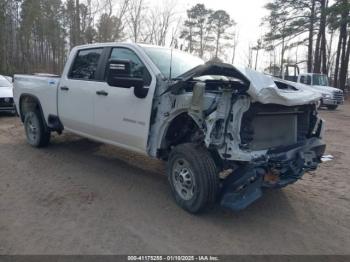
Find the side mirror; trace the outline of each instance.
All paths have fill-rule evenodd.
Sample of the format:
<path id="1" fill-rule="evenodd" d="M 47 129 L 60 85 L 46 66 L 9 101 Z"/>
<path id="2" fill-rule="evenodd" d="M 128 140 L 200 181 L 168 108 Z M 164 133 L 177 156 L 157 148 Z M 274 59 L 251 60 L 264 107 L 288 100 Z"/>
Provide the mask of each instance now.
<path id="1" fill-rule="evenodd" d="M 107 81 L 108 85 L 116 87 L 125 88 L 129 88 L 134 87 L 134 93 L 136 97 L 141 98 L 145 98 L 148 93 L 148 88 L 144 88 L 144 82 L 143 78 L 137 77 L 133 77 L 131 74 L 131 65 L 132 67 L 131 61 L 125 60 L 113 60 L 113 59 L 108 62 L 107 67 Z"/>

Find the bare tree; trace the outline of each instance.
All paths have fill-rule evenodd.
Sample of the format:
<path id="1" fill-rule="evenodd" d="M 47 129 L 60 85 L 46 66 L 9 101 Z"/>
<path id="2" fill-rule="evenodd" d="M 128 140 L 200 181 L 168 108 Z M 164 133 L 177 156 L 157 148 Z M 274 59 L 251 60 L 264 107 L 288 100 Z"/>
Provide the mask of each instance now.
<path id="1" fill-rule="evenodd" d="M 326 43 L 326 15 L 327 1 L 325 0 L 320 0 L 321 6 L 321 15 L 320 24 L 316 41 L 315 55 L 314 62 L 314 67 L 313 71 L 316 73 L 321 73 L 322 70 L 324 74 L 325 73 L 326 73 Z"/>
<path id="2" fill-rule="evenodd" d="M 172 47 L 178 48 L 178 41 L 179 35 L 180 33 L 178 29 L 180 28 L 180 25 L 182 21 L 182 18 L 180 17 L 178 17 L 175 28 L 172 29 L 172 31 L 170 45 Z"/>
<path id="3" fill-rule="evenodd" d="M 97 24 L 97 40 L 102 42 L 113 41 L 119 41 L 123 40 L 125 36 L 124 32 L 125 26 L 125 16 L 128 9 L 129 0 L 123 0 L 118 2 L 120 6 L 115 7 L 112 3 L 112 0 L 107 0 L 103 9 L 103 13 L 101 14 Z M 113 14 L 114 8 L 118 10 L 114 16 Z"/>
<path id="4" fill-rule="evenodd" d="M 122 0 L 119 5 L 118 12 L 116 16 L 118 21 L 118 24 L 115 29 L 116 34 L 118 37 L 118 39 L 121 39 L 123 37 L 123 33 L 125 28 L 126 23 L 126 19 L 125 19 L 128 8 L 130 4 L 130 0 Z"/>
<path id="5" fill-rule="evenodd" d="M 255 64 L 255 70 L 257 70 L 258 59 L 259 55 L 259 51 L 262 49 L 263 49 L 262 41 L 260 38 L 257 42 L 256 46 L 253 47 L 252 50 L 256 51 Z"/>
<path id="6" fill-rule="evenodd" d="M 314 23 L 316 16 L 315 11 L 316 13 L 316 0 L 311 0 L 310 15 L 309 19 L 310 19 L 309 27 L 308 46 L 307 66 L 308 72 L 312 72 L 313 52 L 313 45 L 314 27 Z"/>
<path id="7" fill-rule="evenodd" d="M 141 26 L 142 24 L 145 20 L 145 12 L 146 8 L 144 0 L 130 0 L 130 5 L 128 9 L 128 23 L 131 30 L 131 35 L 134 42 L 137 43 L 139 39 L 141 30 Z"/>
<path id="8" fill-rule="evenodd" d="M 144 42 L 146 42 L 157 45 L 164 46 L 169 33 L 169 29 L 176 20 L 175 18 L 176 14 L 175 10 L 176 4 L 174 0 L 162 1 L 162 5 L 156 6 L 150 9 L 147 16 L 147 20 L 146 24 L 145 33 L 141 34 Z M 172 33 L 177 33 L 177 26 Z M 179 26 L 179 19 L 178 24 Z"/>
<path id="9" fill-rule="evenodd" d="M 81 44 L 81 36 L 80 19 L 80 1 L 78 0 L 76 0 L 75 9 L 75 26 L 74 30 L 75 38 L 75 45 L 77 45 Z"/>
<path id="10" fill-rule="evenodd" d="M 248 49 L 248 53 L 246 53 L 247 65 L 248 68 L 252 68 L 253 62 L 253 47 L 252 49 L 251 44 L 249 44 Z"/>
<path id="11" fill-rule="evenodd" d="M 239 41 L 239 32 L 240 31 L 236 30 L 233 35 L 232 38 L 232 56 L 231 63 L 234 64 L 236 56 L 236 51 Z"/>

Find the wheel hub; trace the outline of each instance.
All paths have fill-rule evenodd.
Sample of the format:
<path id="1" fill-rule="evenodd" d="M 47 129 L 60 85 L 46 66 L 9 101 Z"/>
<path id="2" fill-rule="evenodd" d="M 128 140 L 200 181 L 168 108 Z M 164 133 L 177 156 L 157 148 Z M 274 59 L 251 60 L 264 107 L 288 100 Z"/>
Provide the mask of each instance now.
<path id="1" fill-rule="evenodd" d="M 32 119 L 29 119 L 28 121 L 27 128 L 27 132 L 28 138 L 32 141 L 30 142 L 34 142 L 36 140 L 38 131 L 37 131 L 38 129 Z"/>
<path id="2" fill-rule="evenodd" d="M 194 181 L 194 177 L 189 165 L 189 164 L 186 160 L 182 159 L 179 159 L 175 161 L 173 170 L 172 175 L 173 182 L 176 192 L 185 200 L 189 200 L 193 197 L 194 193 L 195 184 Z"/>

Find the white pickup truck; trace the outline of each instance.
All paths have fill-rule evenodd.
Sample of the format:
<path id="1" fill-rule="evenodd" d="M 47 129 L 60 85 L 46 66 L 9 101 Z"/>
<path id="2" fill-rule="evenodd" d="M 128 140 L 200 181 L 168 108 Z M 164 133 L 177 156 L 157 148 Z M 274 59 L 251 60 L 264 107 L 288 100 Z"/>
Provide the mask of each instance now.
<path id="1" fill-rule="evenodd" d="M 330 110 L 337 110 L 338 106 L 344 104 L 344 95 L 342 89 L 335 88 L 330 86 L 328 76 L 323 74 L 313 73 L 300 73 L 300 68 L 296 65 L 291 65 L 287 64 L 283 73 L 283 79 L 299 83 L 305 85 L 309 88 L 315 91 L 320 93 L 322 97 L 320 101 L 320 107 L 326 107 Z M 293 74 L 290 74 L 291 68 L 292 70 Z"/>
<path id="2" fill-rule="evenodd" d="M 61 77 L 49 75 L 14 75 L 14 97 L 19 115 L 24 124 L 28 143 L 35 147 L 48 146 L 51 132 L 61 133 L 66 130 L 91 139 L 118 146 L 156 158 L 166 160 L 169 183 L 176 202 L 187 211 L 196 213 L 217 202 L 223 206 L 235 210 L 243 209 L 262 196 L 262 187 L 280 188 L 295 182 L 307 171 L 316 169 L 325 150 L 325 145 L 322 141 L 323 121 L 318 117 L 316 105 L 320 98 L 319 94 L 303 88 L 299 89 L 290 83 L 267 76 L 248 69 L 238 69 L 229 64 L 205 63 L 200 59 L 184 52 L 154 46 L 125 43 L 110 43 L 79 46 L 72 50 Z"/>
<path id="3" fill-rule="evenodd" d="M 337 109 L 340 104 L 341 106 L 344 102 L 344 98 L 343 91 L 340 89 L 332 87 L 329 85 L 329 81 L 327 76 L 322 74 L 308 73 L 303 73 L 298 76 L 298 78 L 297 82 L 300 83 L 307 85 L 311 88 L 312 88 L 316 91 L 320 92 L 322 96 L 321 103 L 320 107 L 321 106 L 327 107 L 328 109 L 333 110 Z"/>

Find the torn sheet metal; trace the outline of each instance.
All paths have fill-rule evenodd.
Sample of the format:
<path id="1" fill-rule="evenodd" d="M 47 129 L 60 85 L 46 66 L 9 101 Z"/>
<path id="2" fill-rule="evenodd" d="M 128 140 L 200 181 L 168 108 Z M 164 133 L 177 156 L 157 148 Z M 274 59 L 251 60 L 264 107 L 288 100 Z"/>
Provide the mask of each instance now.
<path id="1" fill-rule="evenodd" d="M 288 106 L 292 106 L 303 105 L 313 103 L 318 101 L 321 99 L 321 95 L 319 93 L 309 89 L 309 90 L 298 84 L 293 82 L 278 79 L 278 81 L 282 82 L 294 87 L 297 90 L 289 90 L 279 89 L 275 83 L 275 79 L 272 77 L 247 68 L 239 68 L 238 70 L 248 78 L 250 82 L 250 86 L 248 91 L 247 91 L 254 101 L 259 102 L 265 104 L 278 104 Z"/>
<path id="2" fill-rule="evenodd" d="M 254 102 L 259 102 L 265 104 L 276 104 L 288 106 L 292 106 L 303 105 L 317 102 L 322 98 L 321 94 L 300 84 L 280 79 L 276 79 L 271 76 L 258 72 L 248 68 L 237 68 L 229 64 L 221 63 L 207 63 L 207 64 L 196 67 L 179 77 L 181 80 L 170 86 L 168 91 L 172 91 L 182 87 L 183 82 L 201 79 L 203 82 L 203 76 L 215 76 L 215 80 L 219 76 L 224 76 L 229 78 L 233 78 L 241 80 L 243 85 L 250 86 L 247 92 L 251 97 Z M 275 81 L 281 82 L 293 87 L 293 90 L 287 89 L 281 89 L 276 85 Z"/>

